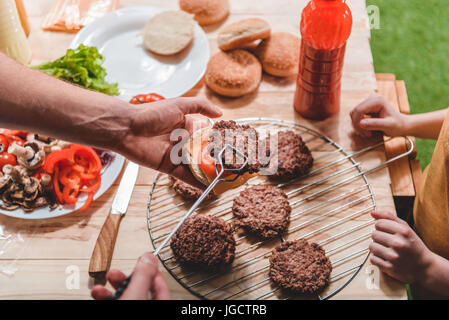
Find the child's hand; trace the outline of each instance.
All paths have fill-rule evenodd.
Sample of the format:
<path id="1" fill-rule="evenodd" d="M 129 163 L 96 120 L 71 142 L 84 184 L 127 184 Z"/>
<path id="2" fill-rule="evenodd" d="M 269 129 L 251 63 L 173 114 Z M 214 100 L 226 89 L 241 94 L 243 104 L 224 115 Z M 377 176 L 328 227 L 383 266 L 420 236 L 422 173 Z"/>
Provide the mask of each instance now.
<path id="1" fill-rule="evenodd" d="M 432 264 L 433 253 L 429 250 L 418 236 L 409 226 L 406 222 L 397 217 L 385 212 L 373 212 L 372 215 L 377 221 L 375 226 L 376 230 L 372 234 L 373 243 L 369 247 L 372 254 L 371 259 L 371 263 L 379 267 L 381 271 L 402 282 L 411 284 L 423 281 L 427 274 L 427 272 Z"/>
<path id="2" fill-rule="evenodd" d="M 352 124 L 357 134 L 363 137 L 369 137 L 372 135 L 372 131 L 382 131 L 385 135 L 393 137 L 404 135 L 405 130 L 406 118 L 407 116 L 402 114 L 394 109 L 382 95 L 374 94 L 360 104 L 351 112 Z"/>

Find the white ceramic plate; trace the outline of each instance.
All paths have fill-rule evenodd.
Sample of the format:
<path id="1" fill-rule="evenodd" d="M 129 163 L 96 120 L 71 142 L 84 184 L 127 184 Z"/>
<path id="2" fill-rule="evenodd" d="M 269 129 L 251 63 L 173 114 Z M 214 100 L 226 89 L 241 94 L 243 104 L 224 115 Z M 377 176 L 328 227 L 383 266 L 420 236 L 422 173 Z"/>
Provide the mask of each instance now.
<path id="1" fill-rule="evenodd" d="M 79 32 L 71 44 L 71 48 L 76 48 L 82 43 L 89 46 L 95 46 L 105 58 L 104 66 L 108 73 L 106 81 L 119 83 L 120 98 L 127 101 L 137 94 L 157 93 L 167 98 L 179 97 L 191 89 L 204 75 L 210 55 L 208 39 L 202 28 L 196 25 L 194 40 L 190 46 L 175 56 L 158 56 L 147 51 L 143 46 L 143 38 L 141 33 L 148 20 L 153 16 L 167 9 L 149 6 L 141 7 L 128 7 L 113 12 L 89 24 Z"/>
<path id="2" fill-rule="evenodd" d="M 81 208 L 85 201 L 88 196 L 81 196 L 79 202 L 74 206 L 60 206 L 53 210 L 47 207 L 41 208 L 36 210 L 31 213 L 25 213 L 22 209 L 18 209 L 13 211 L 1 210 L 0 208 L 0 214 L 16 218 L 27 219 L 42 219 L 53 218 L 65 215 L 76 211 Z M 102 178 L 101 185 L 99 189 L 95 194 L 93 199 L 95 200 L 105 193 L 112 185 L 119 175 L 124 164 L 125 159 L 120 155 L 114 153 L 114 158 L 111 163 L 104 168 L 102 172 Z"/>

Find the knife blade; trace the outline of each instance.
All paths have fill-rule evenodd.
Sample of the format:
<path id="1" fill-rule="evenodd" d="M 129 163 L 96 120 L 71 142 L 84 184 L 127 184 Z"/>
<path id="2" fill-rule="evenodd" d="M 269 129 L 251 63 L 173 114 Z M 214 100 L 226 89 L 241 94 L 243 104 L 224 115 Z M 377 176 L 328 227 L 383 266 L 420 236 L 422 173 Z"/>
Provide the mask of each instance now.
<path id="1" fill-rule="evenodd" d="M 129 162 L 126 168 L 113 201 L 111 210 L 110 214 L 118 214 L 122 215 L 126 213 L 133 191 L 138 174 L 139 170 L 139 166 L 133 162 Z"/>
<path id="2" fill-rule="evenodd" d="M 139 166 L 133 162 L 129 162 L 123 175 L 112 204 L 111 209 L 101 230 L 92 254 L 89 267 L 89 275 L 96 278 L 104 278 L 110 267 L 111 262 L 120 223 L 122 217 L 126 214 L 137 178 L 139 170 Z"/>

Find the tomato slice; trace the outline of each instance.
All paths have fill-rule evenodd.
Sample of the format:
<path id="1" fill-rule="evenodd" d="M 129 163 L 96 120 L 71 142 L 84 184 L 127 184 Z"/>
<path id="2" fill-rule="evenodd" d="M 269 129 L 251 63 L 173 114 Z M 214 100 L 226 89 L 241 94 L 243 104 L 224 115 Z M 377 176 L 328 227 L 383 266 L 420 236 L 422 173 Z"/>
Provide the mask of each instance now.
<path id="1" fill-rule="evenodd" d="M 209 151 L 208 148 L 208 143 L 204 143 L 201 148 L 200 153 L 198 158 L 199 160 L 199 166 L 201 170 L 209 176 L 213 178 L 217 177 L 216 168 L 215 170 L 216 159 L 211 156 Z M 226 177 L 232 175 L 232 173 L 230 172 L 224 172 L 222 176 L 222 177 Z M 217 168 L 219 173 L 221 169 L 221 167 L 218 163 Z"/>
<path id="2" fill-rule="evenodd" d="M 199 158 L 199 166 L 202 171 L 211 177 L 216 177 L 216 172 L 215 168 L 216 160 L 211 156 L 209 151 L 207 147 L 209 145 L 206 143 L 202 145 L 199 155 L 198 160 Z"/>

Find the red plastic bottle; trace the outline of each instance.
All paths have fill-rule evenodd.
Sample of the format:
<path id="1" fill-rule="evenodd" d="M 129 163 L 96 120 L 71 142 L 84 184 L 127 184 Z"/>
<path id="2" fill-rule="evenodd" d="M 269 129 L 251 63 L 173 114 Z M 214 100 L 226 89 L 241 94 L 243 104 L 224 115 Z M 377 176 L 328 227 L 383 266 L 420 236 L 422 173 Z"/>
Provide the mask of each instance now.
<path id="1" fill-rule="evenodd" d="M 341 79 L 347 40 L 351 34 L 352 24 L 352 13 L 344 0 L 311 0 L 303 11 L 301 21 L 301 29 L 302 39 L 299 70 L 294 105 L 295 109 L 305 118 L 315 120 L 323 120 L 338 113 L 340 109 Z"/>

